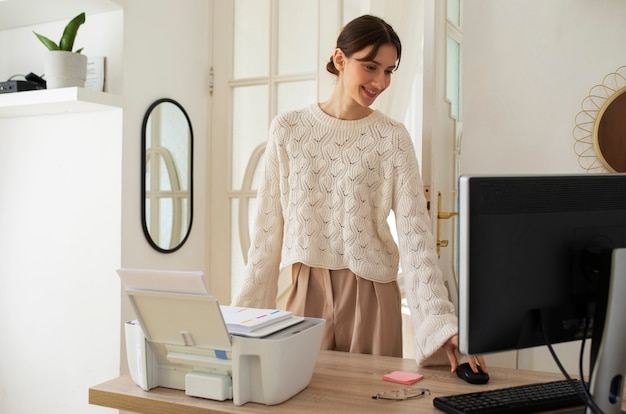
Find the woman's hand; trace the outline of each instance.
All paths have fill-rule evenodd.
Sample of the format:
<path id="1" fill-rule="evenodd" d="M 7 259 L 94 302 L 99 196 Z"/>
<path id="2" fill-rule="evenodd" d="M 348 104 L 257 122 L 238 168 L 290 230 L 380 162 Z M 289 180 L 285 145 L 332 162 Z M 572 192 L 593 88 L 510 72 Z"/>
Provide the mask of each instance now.
<path id="1" fill-rule="evenodd" d="M 458 349 L 458 335 L 454 335 L 442 346 L 445 350 L 451 366 L 451 372 L 455 372 L 458 366 L 458 361 L 456 357 L 456 352 Z M 484 373 L 488 372 L 484 358 L 481 356 L 468 356 L 468 361 L 472 369 L 476 373 L 478 373 L 478 369 L 477 366 L 479 365 Z"/>

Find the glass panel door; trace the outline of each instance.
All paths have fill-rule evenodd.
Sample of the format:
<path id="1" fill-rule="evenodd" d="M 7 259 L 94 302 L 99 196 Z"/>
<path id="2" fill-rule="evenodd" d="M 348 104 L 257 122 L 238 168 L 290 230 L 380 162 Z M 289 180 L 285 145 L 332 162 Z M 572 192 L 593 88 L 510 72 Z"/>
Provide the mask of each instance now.
<path id="1" fill-rule="evenodd" d="M 235 0 L 226 2 L 215 1 L 216 33 L 214 81 L 215 86 L 212 143 L 211 161 L 214 173 L 210 194 L 212 198 L 209 226 L 211 273 L 224 274 L 223 279 L 212 282 L 219 291 L 229 295 L 238 290 L 243 278 L 251 227 L 256 206 L 254 201 L 268 129 L 272 118 L 280 112 L 300 108 L 318 101 L 319 94 L 318 79 L 331 50 L 324 45 L 323 57 L 319 56 L 320 38 L 324 39 L 327 32 L 338 33 L 338 16 L 341 4 L 340 0 Z"/>

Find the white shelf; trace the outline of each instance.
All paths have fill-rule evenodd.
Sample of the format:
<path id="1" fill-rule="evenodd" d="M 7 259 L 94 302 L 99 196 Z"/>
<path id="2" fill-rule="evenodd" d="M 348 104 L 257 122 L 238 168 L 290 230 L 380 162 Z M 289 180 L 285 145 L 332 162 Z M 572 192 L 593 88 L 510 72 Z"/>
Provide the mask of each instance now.
<path id="1" fill-rule="evenodd" d="M 123 100 L 121 96 L 103 92 L 94 91 L 82 88 L 65 88 L 7 93 L 0 94 L 0 118 L 59 114 L 102 111 L 122 108 Z"/>

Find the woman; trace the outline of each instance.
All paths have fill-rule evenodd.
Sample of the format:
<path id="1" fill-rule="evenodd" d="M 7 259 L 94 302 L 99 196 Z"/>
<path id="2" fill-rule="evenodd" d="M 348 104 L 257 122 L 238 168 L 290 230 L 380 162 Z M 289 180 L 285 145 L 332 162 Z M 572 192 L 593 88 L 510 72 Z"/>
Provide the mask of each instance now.
<path id="1" fill-rule="evenodd" d="M 243 288 L 232 303 L 237 306 L 272 308 L 276 306 L 277 284 L 280 265 L 292 265 L 293 287 L 286 307 L 297 315 L 326 319 L 322 348 L 381 355 L 402 356 L 401 296 L 397 281 L 398 264 L 401 260 L 405 281 L 405 289 L 415 335 L 416 361 L 421 366 L 440 349 L 444 349 L 454 372 L 458 364 L 455 352 L 458 346 L 457 320 L 440 272 L 416 158 L 411 139 L 404 125 L 369 107 L 390 84 L 392 74 L 398 67 L 401 55 L 401 42 L 392 27 L 379 18 L 367 15 L 355 19 L 345 26 L 337 40 L 337 46 L 327 65 L 327 70 L 338 77 L 330 100 L 276 116 L 271 125 L 265 156 L 264 172 L 258 194 L 258 210 Z M 391 210 L 395 212 L 398 241 L 397 246 L 386 222 Z M 476 359 L 469 362 L 476 371 Z"/>

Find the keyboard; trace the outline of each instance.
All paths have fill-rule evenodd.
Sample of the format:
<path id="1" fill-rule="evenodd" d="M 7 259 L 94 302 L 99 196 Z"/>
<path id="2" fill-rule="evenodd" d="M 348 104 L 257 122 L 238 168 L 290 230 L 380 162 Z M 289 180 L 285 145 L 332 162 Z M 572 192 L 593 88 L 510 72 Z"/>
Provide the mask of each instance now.
<path id="1" fill-rule="evenodd" d="M 583 400 L 568 381 L 570 380 L 561 380 L 483 391 L 434 398 L 433 403 L 435 407 L 449 414 L 519 414 L 566 408 L 576 406 L 584 405 Z M 582 393 L 582 382 L 575 380 L 576 385 Z"/>

